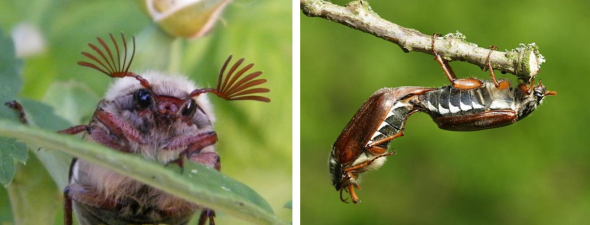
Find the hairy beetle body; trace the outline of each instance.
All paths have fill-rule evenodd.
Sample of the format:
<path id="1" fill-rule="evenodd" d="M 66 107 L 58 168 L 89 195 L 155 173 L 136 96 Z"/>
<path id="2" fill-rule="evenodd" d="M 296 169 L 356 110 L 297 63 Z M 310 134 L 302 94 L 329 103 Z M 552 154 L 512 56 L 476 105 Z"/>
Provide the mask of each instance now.
<path id="1" fill-rule="evenodd" d="M 155 72 L 147 72 L 142 76 L 129 71 L 135 53 L 135 39 L 133 39 L 133 50 L 128 61 L 128 49 L 124 35 L 121 35 L 122 43 L 122 51 L 114 37 L 110 35 L 114 48 L 109 47 L 101 38 L 97 38 L 102 49 L 93 44 L 89 44 L 96 54 L 82 52 L 91 62 L 78 61 L 79 65 L 94 69 L 114 78 L 121 78 L 111 86 L 104 99 L 100 101 L 90 123 L 86 125 L 79 125 L 61 131 L 59 133 L 72 134 L 84 133 L 83 138 L 122 152 L 140 155 L 147 159 L 165 164 L 176 163 L 182 168 L 185 159 L 220 170 L 220 158 L 215 151 L 214 145 L 217 141 L 217 135 L 211 123 L 214 119 L 210 105 L 204 94 L 212 93 L 226 100 L 251 100 L 269 102 L 268 98 L 256 94 L 269 92 L 269 89 L 256 87 L 266 82 L 266 79 L 256 79 L 263 73 L 259 71 L 244 75 L 254 64 L 249 64 L 240 69 L 244 59 L 239 60 L 225 73 L 231 60 L 231 55 L 225 62 L 218 77 L 217 88 L 199 88 L 185 77 L 168 75 Z M 70 169 L 69 184 L 64 191 L 64 207 L 65 215 L 64 224 L 72 225 L 72 207 L 76 210 L 81 224 L 186 224 L 198 208 L 203 209 L 199 219 L 199 225 L 203 225 L 208 221 L 213 225 L 215 214 L 213 210 L 200 207 L 195 204 L 144 184 L 100 166 L 81 160 L 73 159 Z"/>
<path id="2" fill-rule="evenodd" d="M 209 102 L 204 94 L 194 98 L 187 98 L 196 87 L 188 79 L 178 76 L 173 77 L 153 72 L 143 77 L 151 84 L 149 107 L 137 107 L 136 95 L 145 89 L 134 78 L 123 78 L 113 84 L 103 100 L 99 103 L 83 137 L 86 140 L 99 143 L 120 151 L 143 155 L 147 159 L 157 161 L 164 164 L 170 163 L 181 158 L 181 154 L 213 168 L 220 169 L 220 161 L 213 144 L 218 140 L 212 126 L 212 111 Z M 136 224 L 153 223 L 182 224 L 188 221 L 199 207 L 194 204 L 92 163 L 77 159 L 72 163 L 70 182 L 66 191 L 73 201 L 74 210 L 78 213 L 81 224 Z M 181 109 L 192 103 L 196 103 L 196 107 L 190 118 L 188 123 L 180 117 Z M 185 139 L 187 137 L 195 137 L 192 141 L 174 145 L 174 140 Z M 162 104 L 170 109 L 163 113 L 147 113 L 157 110 Z M 162 120 L 159 115 L 177 119 Z"/>

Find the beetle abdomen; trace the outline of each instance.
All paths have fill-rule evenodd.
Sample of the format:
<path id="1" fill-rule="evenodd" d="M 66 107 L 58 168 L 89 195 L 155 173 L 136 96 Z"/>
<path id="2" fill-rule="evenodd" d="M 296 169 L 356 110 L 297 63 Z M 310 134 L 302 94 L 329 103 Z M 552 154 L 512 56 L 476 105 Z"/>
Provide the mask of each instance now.
<path id="1" fill-rule="evenodd" d="M 470 115 L 480 113 L 491 110 L 515 110 L 514 94 L 511 88 L 501 89 L 497 89 L 493 84 L 488 81 L 486 81 L 482 87 L 477 89 L 467 90 L 456 89 L 451 86 L 445 86 L 435 91 L 425 93 L 421 99 L 422 105 L 433 118 L 444 116 Z"/>
<path id="2" fill-rule="evenodd" d="M 409 103 L 410 102 L 405 100 L 403 101 L 395 101 L 391 109 L 385 119 L 380 125 L 378 130 L 374 133 L 369 143 L 376 142 L 385 138 L 390 137 L 398 133 L 402 130 L 404 126 L 409 113 L 413 110 L 413 105 Z M 389 142 L 385 142 L 377 145 L 386 149 L 388 148 Z"/>
<path id="3" fill-rule="evenodd" d="M 483 86 L 477 89 L 465 90 L 455 88 L 451 86 L 445 86 L 435 91 L 428 92 L 421 96 L 419 101 L 424 109 L 433 119 L 441 129 L 459 131 L 467 131 L 487 129 L 508 125 L 515 122 L 516 118 L 516 104 L 514 96 L 514 89 L 510 88 L 499 89 L 490 81 L 485 81 Z"/>

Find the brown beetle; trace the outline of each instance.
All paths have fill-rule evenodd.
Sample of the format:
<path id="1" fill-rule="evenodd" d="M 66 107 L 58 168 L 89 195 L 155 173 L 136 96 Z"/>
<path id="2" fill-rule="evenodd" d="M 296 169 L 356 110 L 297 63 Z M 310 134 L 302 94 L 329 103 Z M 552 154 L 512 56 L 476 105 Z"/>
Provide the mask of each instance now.
<path id="1" fill-rule="evenodd" d="M 469 89 L 455 88 L 453 84 L 439 88 L 411 87 L 383 88 L 374 93 L 361 107 L 344 129 L 334 144 L 330 157 L 329 165 L 333 184 L 340 193 L 341 201 L 346 202 L 342 195 L 343 190 L 349 192 L 354 203 L 360 201 L 355 193 L 354 188 L 360 189 L 358 178 L 360 173 L 377 169 L 385 163 L 385 156 L 393 155 L 393 151 L 387 152 L 389 144 L 393 139 L 402 136 L 407 118 L 415 112 L 424 112 L 429 114 L 441 129 L 457 131 L 470 131 L 494 128 L 512 124 L 526 117 L 536 109 L 547 95 L 555 95 L 555 92 L 549 91 L 540 83 L 532 88 L 525 84 L 521 84 L 516 88 L 510 88 L 508 81 L 501 81 L 502 85 L 498 88 L 493 80 L 479 81 L 481 86 Z M 504 87 L 508 83 L 508 88 Z"/>
<path id="2" fill-rule="evenodd" d="M 364 103 L 344 129 L 334 144 L 331 152 L 329 164 L 332 182 L 335 187 L 340 193 L 340 197 L 343 202 L 347 202 L 342 195 L 343 190 L 349 192 L 354 203 L 358 203 L 359 199 L 354 192 L 354 188 L 359 189 L 358 177 L 360 173 L 379 168 L 385 161 L 385 157 L 394 153 L 393 151 L 387 152 L 389 144 L 392 140 L 403 135 L 404 126 L 408 116 L 418 111 L 412 102 L 420 95 L 432 90 L 431 88 L 413 87 L 402 87 L 398 88 L 384 88 L 377 91 Z"/>
<path id="3" fill-rule="evenodd" d="M 492 79 L 485 81 L 473 78 L 457 79 L 449 64 L 434 49 L 435 40 L 438 35 L 434 34 L 432 41 L 432 47 L 435 58 L 442 68 L 451 84 L 438 88 L 414 87 L 384 88 L 377 91 L 365 102 L 344 129 L 334 144 L 330 157 L 329 165 L 333 184 L 340 193 L 340 197 L 343 202 L 347 202 L 342 195 L 343 190 L 349 192 L 354 203 L 359 201 L 354 188 L 360 189 L 358 178 L 360 173 L 379 168 L 385 161 L 385 156 L 393 155 L 393 151 L 387 152 L 389 144 L 392 140 L 403 135 L 404 126 L 408 117 L 416 112 L 424 112 L 429 114 L 441 129 L 457 131 L 470 131 L 494 128 L 512 124 L 532 113 L 542 102 L 545 96 L 557 94 L 553 91 L 547 91 L 540 81 L 538 85 L 522 83 L 516 88 L 512 88 L 507 80 L 497 81 L 490 62 L 491 50 L 487 60 Z"/>

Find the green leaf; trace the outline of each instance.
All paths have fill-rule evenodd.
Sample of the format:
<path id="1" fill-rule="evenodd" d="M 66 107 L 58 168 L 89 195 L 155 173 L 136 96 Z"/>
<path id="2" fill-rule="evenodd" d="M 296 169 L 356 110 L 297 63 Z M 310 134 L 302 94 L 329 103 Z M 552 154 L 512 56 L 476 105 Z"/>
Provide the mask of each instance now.
<path id="1" fill-rule="evenodd" d="M 0 151 L 0 183 L 7 185 L 10 183 L 14 176 L 14 171 L 15 171 L 13 159 L 9 155 L 4 153 L 3 149 L 1 153 Z"/>
<path id="2" fill-rule="evenodd" d="M 0 28 L 0 104 L 0 118 L 7 118 L 18 119 L 15 113 L 9 108 L 4 106 L 4 102 L 14 99 L 16 95 L 20 90 L 22 83 L 22 81 L 19 75 L 23 62 L 15 58 L 15 49 L 12 41 Z M 15 140 L 6 138 L 0 138 L 0 183 L 4 185 L 8 185 L 14 177 L 15 169 L 15 164 L 14 159 L 24 164 L 28 156 L 26 146 L 15 142 Z"/>
<path id="3" fill-rule="evenodd" d="M 62 118 L 64 118 L 71 124 L 80 124 L 84 121 L 88 121 L 88 119 L 93 113 L 96 108 L 96 104 L 101 99 L 84 84 L 76 81 L 71 81 L 67 82 L 55 82 L 51 84 L 42 101 L 52 106 L 55 110 L 55 113 Z M 63 130 L 64 127 L 58 128 Z"/>
<path id="4" fill-rule="evenodd" d="M 22 67 L 22 61 L 15 57 L 15 49 L 14 44 L 11 38 L 0 29 L 0 76 L 2 85 L 0 88 L 0 95 L 8 97 L 13 97 L 19 92 L 22 85 L 22 81 L 20 77 L 20 71 Z"/>
<path id="5" fill-rule="evenodd" d="M 292 211 L 292 200 L 291 200 L 286 203 L 285 204 L 283 207 L 284 208 L 291 209 Z M 293 224 L 293 222 L 290 222 L 290 224 Z"/>
<path id="6" fill-rule="evenodd" d="M 55 131 L 61 130 L 71 126 L 68 122 L 54 114 L 51 107 L 43 103 L 26 99 L 19 99 L 18 101 L 20 102 L 25 110 L 26 116 L 31 126 L 36 126 L 45 129 Z M 30 145 L 29 147 L 35 150 L 33 152 L 47 169 L 52 178 L 54 179 L 60 189 L 64 189 L 68 182 L 67 178 L 70 164 L 72 157 L 61 152 L 48 151 L 45 149 L 40 149 L 40 146 L 36 145 Z M 16 117 L 9 121 L 19 121 Z M 22 151 L 26 151 L 25 147 Z M 16 114 L 14 111 L 12 114 Z"/>
<path id="7" fill-rule="evenodd" d="M 54 182 L 48 174 L 44 167 L 33 154 L 28 161 L 26 166 L 17 165 L 16 174 L 12 183 L 6 188 L 10 197 L 10 203 L 13 213 L 14 224 L 48 224 L 48 221 L 53 221 L 58 216 L 57 212 L 61 207 L 62 202 L 58 201 L 60 194 Z M 34 216 L 31 216 L 31 212 L 34 212 Z"/>
<path id="8" fill-rule="evenodd" d="M 292 209 L 292 201 L 293 200 L 289 201 L 286 203 L 285 204 L 283 207 L 285 208 Z"/>
<path id="9" fill-rule="evenodd" d="M 3 149 L 2 153 L 6 153 L 11 156 L 11 157 L 24 164 L 28 158 L 28 154 L 26 150 L 26 146 L 25 144 L 16 142 L 16 141 L 17 140 L 0 137 L 0 149 Z M 25 149 L 24 151 L 22 150 Z"/>
<path id="10" fill-rule="evenodd" d="M 15 58 L 15 50 L 14 45 L 11 39 L 0 29 L 0 98 L 0 103 L 5 104 L 3 103 L 10 100 L 14 100 L 19 91 L 22 85 L 22 81 L 20 75 L 20 71 L 22 67 L 22 61 Z M 2 106 L 0 109 L 0 118 L 16 118 L 12 110 L 6 107 Z"/>
<path id="11" fill-rule="evenodd" d="M 180 174 L 173 169 L 157 163 L 148 161 L 135 155 L 121 153 L 97 144 L 83 141 L 78 138 L 55 133 L 33 128 L 9 121 L 0 121 L 0 135 L 17 139 L 31 145 L 38 145 L 50 149 L 59 150 L 74 156 L 105 167 L 124 175 L 131 177 L 139 181 L 205 207 L 214 209 L 255 223 L 276 224 L 286 224 L 274 215 L 269 205 L 255 192 L 245 185 L 201 164 L 187 163 L 184 174 Z"/>

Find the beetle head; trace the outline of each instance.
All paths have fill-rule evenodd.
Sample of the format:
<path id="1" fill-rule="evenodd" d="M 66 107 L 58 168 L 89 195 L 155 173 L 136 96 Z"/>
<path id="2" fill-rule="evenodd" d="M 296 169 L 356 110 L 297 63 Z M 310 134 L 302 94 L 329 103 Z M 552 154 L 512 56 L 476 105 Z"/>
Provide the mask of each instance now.
<path id="1" fill-rule="evenodd" d="M 518 88 L 516 91 L 516 100 L 519 105 L 519 109 L 518 116 L 519 120 L 527 116 L 535 110 L 543 101 L 546 96 L 551 96 L 556 95 L 556 91 L 548 91 L 544 85 L 543 86 L 540 79 L 538 85 L 534 85 L 534 82 L 531 82 L 530 85 L 523 83 L 519 84 Z"/>
<path id="2" fill-rule="evenodd" d="M 337 157 L 334 155 L 336 151 L 333 149 L 330 155 L 329 163 L 329 167 L 332 183 L 336 190 L 340 192 L 340 197 L 342 202 L 348 203 L 347 199 L 343 198 L 343 191 L 350 192 L 346 188 L 354 184 L 356 185 L 356 179 L 350 176 L 351 173 L 354 173 L 355 178 L 357 174 L 353 172 L 355 171 L 349 172 L 345 172 L 344 169 L 345 167 L 342 166 Z M 351 196 L 355 196 L 352 200 L 356 203 L 357 199 L 355 194 L 353 189 Z"/>
<path id="3" fill-rule="evenodd" d="M 332 151 L 329 161 L 329 167 L 332 183 L 334 187 L 335 187 L 337 191 L 341 190 L 343 187 L 347 185 L 349 181 L 345 178 L 342 168 L 343 168 L 341 164 L 338 161 L 334 154 L 335 151 Z"/>

